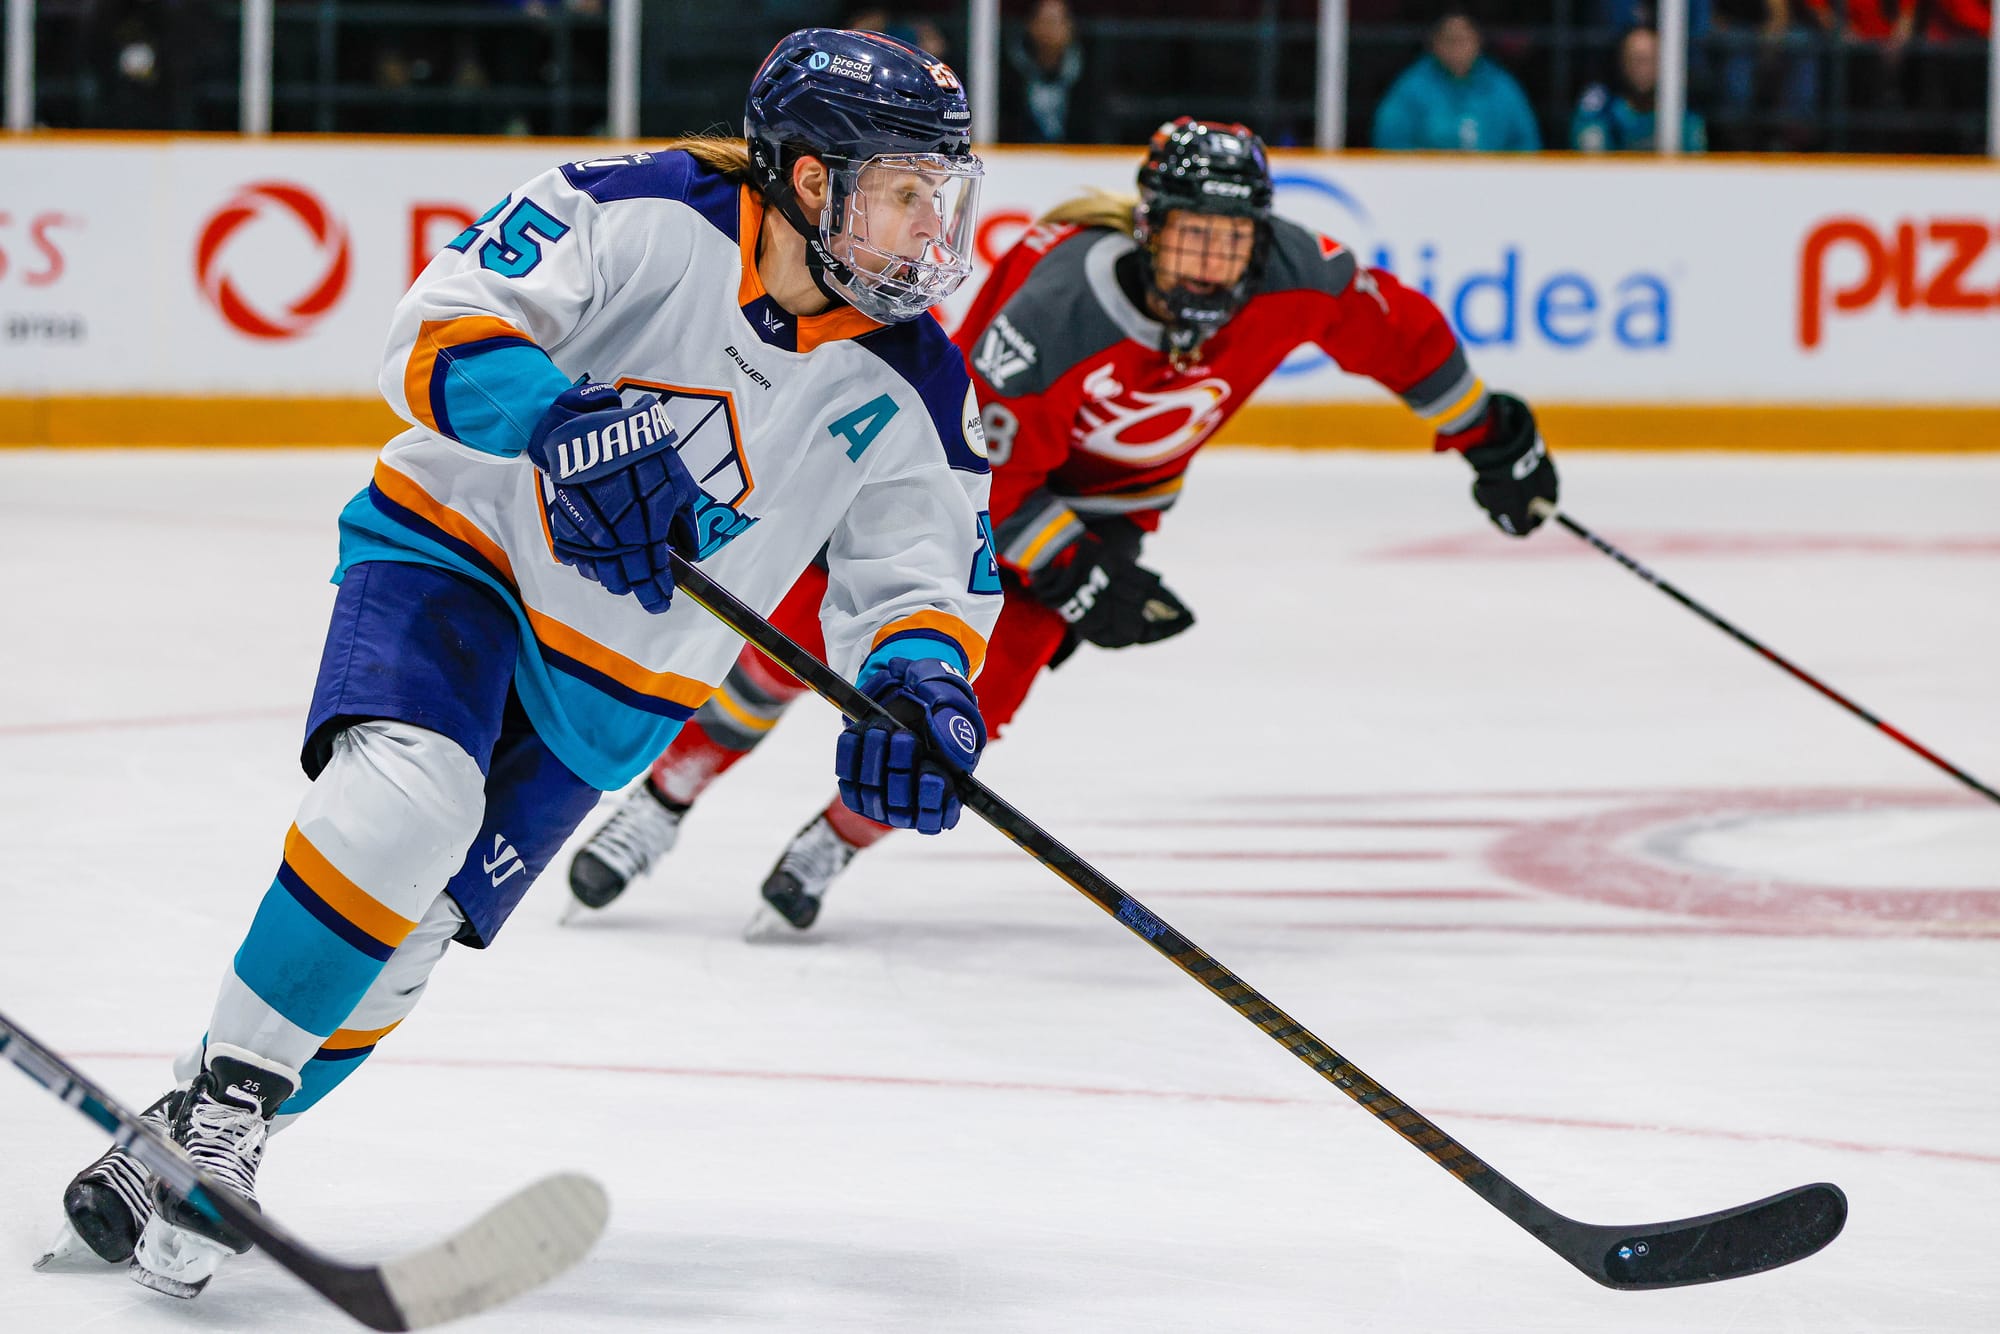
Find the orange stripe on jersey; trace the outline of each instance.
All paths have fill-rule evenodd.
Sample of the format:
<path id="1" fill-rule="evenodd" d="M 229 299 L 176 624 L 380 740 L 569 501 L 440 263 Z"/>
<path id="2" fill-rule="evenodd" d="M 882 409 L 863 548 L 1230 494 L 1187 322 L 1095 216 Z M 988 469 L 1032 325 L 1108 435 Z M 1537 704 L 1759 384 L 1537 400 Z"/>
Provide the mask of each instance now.
<path id="1" fill-rule="evenodd" d="M 515 580 L 509 559 L 497 542 L 465 517 L 434 499 L 415 481 L 378 459 L 374 474 L 374 484 L 387 497 L 472 548 L 512 584 Z"/>
<path id="2" fill-rule="evenodd" d="M 725 688 L 718 688 L 711 696 L 708 702 L 717 706 L 740 726 L 751 731 L 768 731 L 775 727 L 778 717 L 760 718 L 748 712 L 730 696 Z"/>
<path id="3" fill-rule="evenodd" d="M 795 316 L 796 350 L 803 353 L 827 343 L 856 337 L 884 326 L 850 306 L 842 303 L 819 315 Z M 739 309 L 768 294 L 757 268 L 757 242 L 765 211 L 762 200 L 747 185 L 742 187 L 739 199 L 739 241 L 741 264 L 738 299 Z M 779 225 L 790 225 L 781 219 Z"/>
<path id="4" fill-rule="evenodd" d="M 890 622 L 877 632 L 871 644 L 871 650 L 893 635 L 914 630 L 929 630 L 943 635 L 959 645 L 968 660 L 967 677 L 975 676 L 982 667 L 987 647 L 986 640 L 960 619 L 947 613 L 924 611 Z"/>
<path id="5" fill-rule="evenodd" d="M 1484 381 L 1475 376 L 1472 386 L 1458 399 L 1446 408 L 1425 414 L 1422 419 L 1428 422 L 1448 422 L 1470 405 L 1485 390 Z"/>
<path id="6" fill-rule="evenodd" d="M 1179 492 L 1184 486 L 1184 476 L 1175 476 L 1164 481 L 1138 490 L 1106 492 L 1077 497 L 1081 502 L 1096 499 L 1111 501 L 1139 501 L 1155 499 Z"/>
<path id="7" fill-rule="evenodd" d="M 532 342 L 518 327 L 496 317 L 472 316 L 439 321 L 425 321 L 421 324 L 405 369 L 404 390 L 407 404 L 414 417 L 427 428 L 442 433 L 431 409 L 431 388 L 438 358 L 451 348 L 490 338 L 510 337 Z"/>
<path id="8" fill-rule="evenodd" d="M 675 673 L 650 671 L 640 664 L 589 638 L 573 628 L 531 607 L 523 609 L 537 640 L 556 652 L 584 665 L 636 693 L 697 710 L 715 690 L 714 686 Z"/>
<path id="9" fill-rule="evenodd" d="M 356 885 L 331 864 L 294 824 L 287 833 L 283 859 L 313 893 L 348 922 L 382 944 L 393 948 L 400 945 L 417 923 L 392 911 Z"/>
<path id="10" fill-rule="evenodd" d="M 739 190 L 739 245 L 741 264 L 738 299 L 739 309 L 766 294 L 757 267 L 757 249 L 764 209 L 761 200 L 747 184 Z"/>
<path id="11" fill-rule="evenodd" d="M 335 1032 L 322 1043 L 320 1050 L 355 1050 L 374 1046 L 400 1024 L 400 1020 L 387 1026 L 374 1030 L 358 1030 L 342 1029 Z"/>
<path id="12" fill-rule="evenodd" d="M 1074 513 L 1065 508 L 1060 511 L 1030 542 L 1023 551 L 1017 564 L 1020 569 L 1031 570 L 1043 548 L 1057 535 L 1072 526 L 1082 527 L 1081 522 Z"/>

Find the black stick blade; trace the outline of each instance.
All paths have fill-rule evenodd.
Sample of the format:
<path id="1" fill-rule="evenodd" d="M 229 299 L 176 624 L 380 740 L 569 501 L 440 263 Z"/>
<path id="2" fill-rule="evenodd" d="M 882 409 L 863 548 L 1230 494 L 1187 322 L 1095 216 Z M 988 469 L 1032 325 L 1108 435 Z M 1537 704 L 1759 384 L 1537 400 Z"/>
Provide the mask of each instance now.
<path id="1" fill-rule="evenodd" d="M 1755 1202 L 1713 1214 L 1621 1232 L 1614 1228 L 1590 1227 L 1591 1240 L 1603 1245 L 1600 1251 L 1569 1256 L 1579 1268 L 1607 1287 L 1631 1290 L 1684 1286 L 1726 1280 L 1783 1266 L 1817 1253 L 1840 1234 L 1848 1214 L 1845 1193 L 1828 1182 L 1799 1187 Z"/>

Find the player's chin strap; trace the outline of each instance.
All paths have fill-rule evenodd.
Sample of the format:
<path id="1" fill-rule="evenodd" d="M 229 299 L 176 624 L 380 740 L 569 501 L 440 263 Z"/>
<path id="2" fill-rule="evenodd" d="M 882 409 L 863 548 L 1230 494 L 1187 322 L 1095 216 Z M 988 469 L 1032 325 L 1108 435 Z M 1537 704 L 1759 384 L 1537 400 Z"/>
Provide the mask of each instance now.
<path id="1" fill-rule="evenodd" d="M 832 302 L 842 305 L 850 304 L 845 296 L 831 285 L 828 275 L 835 281 L 850 282 L 853 276 L 848 266 L 831 253 L 821 233 L 820 225 L 805 216 L 795 192 L 781 177 L 765 190 L 766 199 L 805 241 L 808 272 L 818 290 Z M 834 189 L 834 173 L 828 168 L 828 190 Z"/>

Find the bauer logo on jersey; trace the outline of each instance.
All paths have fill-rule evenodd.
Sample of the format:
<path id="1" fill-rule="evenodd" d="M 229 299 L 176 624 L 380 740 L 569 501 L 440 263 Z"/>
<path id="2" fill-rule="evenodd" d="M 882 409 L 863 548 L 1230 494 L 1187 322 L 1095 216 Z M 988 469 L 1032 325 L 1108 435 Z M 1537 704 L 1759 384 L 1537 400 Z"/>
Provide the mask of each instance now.
<path id="1" fill-rule="evenodd" d="M 1038 357 L 1037 347 L 1021 334 L 1003 313 L 994 318 L 981 342 L 974 360 L 975 369 L 996 389 L 1003 389 L 1007 381 L 1036 364 Z"/>

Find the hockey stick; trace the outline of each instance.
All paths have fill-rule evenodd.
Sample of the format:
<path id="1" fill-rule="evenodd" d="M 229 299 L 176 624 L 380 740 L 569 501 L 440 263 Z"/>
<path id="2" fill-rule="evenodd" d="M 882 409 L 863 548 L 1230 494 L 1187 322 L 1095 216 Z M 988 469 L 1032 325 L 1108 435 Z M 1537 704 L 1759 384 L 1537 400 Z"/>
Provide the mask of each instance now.
<path id="1" fill-rule="evenodd" d="M 277 1263 L 349 1315 L 375 1330 L 395 1331 L 420 1329 L 483 1311 L 545 1282 L 581 1259 L 600 1236 L 608 1219 L 608 1198 L 594 1179 L 574 1174 L 552 1175 L 506 1198 L 481 1217 L 439 1243 L 378 1264 L 343 1264 L 307 1247 L 259 1211 L 207 1177 L 178 1146 L 164 1138 L 6 1017 L 0 1014 L 0 1053 L 34 1080 L 114 1136 L 114 1141 L 173 1189 L 236 1228 Z"/>
<path id="2" fill-rule="evenodd" d="M 1994 790 L 1784 658 L 1697 601 L 1548 502 L 1537 498 L 1530 506 L 1537 513 L 1554 520 L 1583 541 L 1620 564 L 1647 583 L 1835 703 L 1897 741 L 1977 793 L 2000 803 L 2000 791 Z"/>
<path id="3" fill-rule="evenodd" d="M 1632 1289 L 1673 1287 L 1734 1278 L 1791 1263 L 1819 1251 L 1838 1235 L 1846 1218 L 1846 1197 L 1834 1184 L 1810 1184 L 1727 1210 L 1670 1222 L 1624 1227 L 1587 1224 L 1565 1217 L 1531 1197 L 1355 1066 L 975 778 L 964 774 L 957 783 L 961 800 L 1017 846 L 1042 863 L 1509 1218 L 1590 1278 L 1611 1288 Z M 677 554 L 672 565 L 679 589 L 849 717 L 891 719 L 886 711 Z"/>

